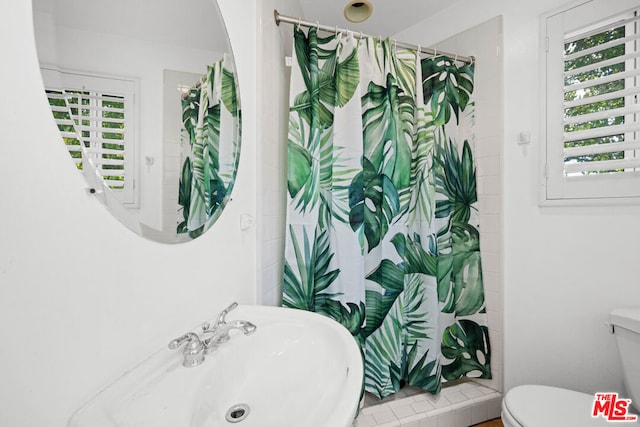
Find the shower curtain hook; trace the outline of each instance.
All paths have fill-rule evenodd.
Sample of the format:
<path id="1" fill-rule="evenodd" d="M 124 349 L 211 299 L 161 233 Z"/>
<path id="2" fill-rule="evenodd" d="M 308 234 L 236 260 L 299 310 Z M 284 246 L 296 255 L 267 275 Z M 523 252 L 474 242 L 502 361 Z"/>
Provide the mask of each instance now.
<path id="1" fill-rule="evenodd" d="M 458 58 L 458 54 L 456 52 L 454 59 L 454 63 L 457 62 Z"/>
<path id="2" fill-rule="evenodd" d="M 418 60 L 420 57 L 421 51 L 421 47 L 419 44 L 417 47 L 417 51 L 416 49 Z"/>
<path id="3" fill-rule="evenodd" d="M 361 41 L 363 37 L 363 32 L 361 31 L 359 36 L 359 40 Z"/>
<path id="4" fill-rule="evenodd" d="M 335 29 L 335 35 L 337 38 L 338 32 L 338 28 L 336 24 Z"/>
<path id="5" fill-rule="evenodd" d="M 320 26 L 319 21 L 316 21 L 316 27 L 317 31 L 320 31 Z"/>
<path id="6" fill-rule="evenodd" d="M 437 49 L 434 48 L 434 52 L 432 60 L 433 59 L 435 59 L 437 55 Z"/>
<path id="7" fill-rule="evenodd" d="M 298 21 L 296 26 L 296 30 L 300 31 L 298 30 L 300 30 L 301 19 L 299 16 Z"/>
<path id="8" fill-rule="evenodd" d="M 397 39 L 394 39 L 394 51 L 398 52 L 397 51 Z"/>

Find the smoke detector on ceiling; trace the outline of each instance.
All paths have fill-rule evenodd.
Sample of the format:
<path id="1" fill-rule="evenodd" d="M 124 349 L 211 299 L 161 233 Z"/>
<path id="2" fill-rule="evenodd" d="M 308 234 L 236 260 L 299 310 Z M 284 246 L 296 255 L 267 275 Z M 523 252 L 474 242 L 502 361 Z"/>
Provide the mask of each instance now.
<path id="1" fill-rule="evenodd" d="M 344 10 L 344 15 L 347 20 L 351 22 L 358 23 L 362 22 L 368 19 L 372 15 L 373 7 L 368 0 L 351 0 L 347 5 Z"/>

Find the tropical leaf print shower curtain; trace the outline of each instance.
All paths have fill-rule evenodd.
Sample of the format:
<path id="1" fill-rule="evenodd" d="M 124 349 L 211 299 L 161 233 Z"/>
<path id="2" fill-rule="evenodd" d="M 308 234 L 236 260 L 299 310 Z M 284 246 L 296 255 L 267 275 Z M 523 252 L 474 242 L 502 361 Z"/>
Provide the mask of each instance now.
<path id="1" fill-rule="evenodd" d="M 177 227 L 177 234 L 187 234 L 194 239 L 206 231 L 220 214 L 227 194 L 231 192 L 234 182 L 233 172 L 236 168 L 239 159 L 234 148 L 237 141 L 239 110 L 236 94 L 235 77 L 226 57 L 208 66 L 200 84 L 194 85 L 182 99 L 181 161 L 182 166 L 179 184 L 178 209 L 182 218 Z M 232 143 L 220 144 L 221 139 Z"/>
<path id="2" fill-rule="evenodd" d="M 465 376 L 490 378 L 490 351 L 484 301 L 477 219 L 475 169 L 472 146 L 474 114 L 473 89 L 473 66 L 460 66 L 445 57 L 420 58 L 414 50 L 395 49 L 394 42 L 339 34 L 320 39 L 315 28 L 308 29 L 308 35 L 296 27 L 294 38 L 295 59 L 291 77 L 288 153 L 288 205 L 283 294 L 283 306 L 323 313 L 344 325 L 361 345 L 365 362 L 365 389 L 381 398 L 396 391 L 406 383 L 438 394 L 442 383 Z"/>

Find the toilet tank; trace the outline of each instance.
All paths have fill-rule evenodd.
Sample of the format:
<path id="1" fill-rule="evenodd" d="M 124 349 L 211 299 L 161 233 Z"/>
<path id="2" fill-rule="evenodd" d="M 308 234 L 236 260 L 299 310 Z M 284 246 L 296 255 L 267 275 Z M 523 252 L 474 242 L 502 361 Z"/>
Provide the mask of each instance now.
<path id="1" fill-rule="evenodd" d="M 613 310 L 610 315 L 610 320 L 614 328 L 614 332 L 622 364 L 624 379 L 626 390 L 629 395 L 627 397 L 632 399 L 632 404 L 636 410 L 640 411 L 640 308 L 622 308 Z"/>

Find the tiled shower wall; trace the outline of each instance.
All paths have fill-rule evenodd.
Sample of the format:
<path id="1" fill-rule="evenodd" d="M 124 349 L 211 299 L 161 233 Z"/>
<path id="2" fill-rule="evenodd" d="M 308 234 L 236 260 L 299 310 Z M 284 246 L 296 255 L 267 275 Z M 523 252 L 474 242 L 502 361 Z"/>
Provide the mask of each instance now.
<path id="1" fill-rule="evenodd" d="M 257 175 L 258 203 L 258 255 L 257 288 L 256 303 L 268 305 L 280 305 L 285 235 L 287 150 L 289 86 L 290 68 L 286 66 L 284 58 L 292 53 L 293 27 L 289 25 L 276 26 L 274 22 L 274 8 L 288 15 L 302 16 L 298 0 L 262 0 L 258 2 L 258 53 L 259 57 L 258 84 L 259 99 L 258 112 L 259 134 L 257 146 L 258 154 Z"/>

